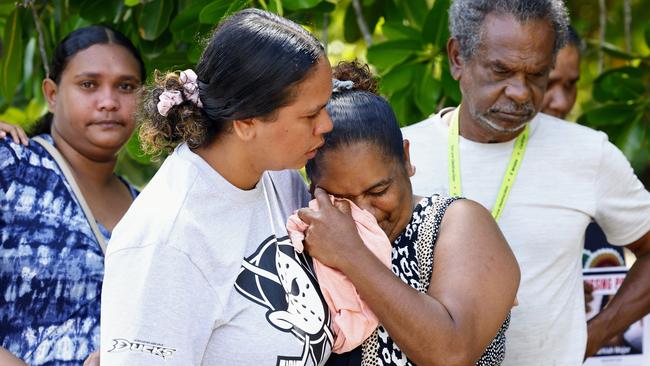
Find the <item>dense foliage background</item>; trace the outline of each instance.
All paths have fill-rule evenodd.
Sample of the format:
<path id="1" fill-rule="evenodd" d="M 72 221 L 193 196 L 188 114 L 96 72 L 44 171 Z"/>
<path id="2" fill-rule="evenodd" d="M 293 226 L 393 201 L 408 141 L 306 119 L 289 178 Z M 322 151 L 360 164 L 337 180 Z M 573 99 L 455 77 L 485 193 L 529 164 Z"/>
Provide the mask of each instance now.
<path id="1" fill-rule="evenodd" d="M 458 85 L 449 75 L 445 51 L 447 36 L 447 11 L 450 0 L 88 0 L 14 1 L 0 0 L 0 26 L 2 37 L 0 45 L 0 119 L 19 124 L 28 129 L 46 110 L 40 87 L 46 71 L 44 61 L 49 59 L 57 42 L 73 29 L 94 23 L 108 24 L 129 36 L 143 54 L 150 75 L 153 70 L 183 69 L 194 66 L 212 29 L 225 16 L 240 9 L 252 6 L 262 8 L 295 20 L 316 34 L 326 44 L 331 62 L 356 58 L 370 63 L 382 78 L 381 90 L 395 110 L 401 124 L 406 125 L 416 122 L 445 106 L 458 104 L 460 97 Z M 571 0 L 567 2 L 574 24 L 588 44 L 583 60 L 578 104 L 571 118 L 607 132 L 612 140 L 624 151 L 641 177 L 650 177 L 650 93 L 650 0 Z M 119 172 L 138 185 L 144 185 L 158 166 L 140 151 L 137 137 L 133 137 L 120 157 Z"/>

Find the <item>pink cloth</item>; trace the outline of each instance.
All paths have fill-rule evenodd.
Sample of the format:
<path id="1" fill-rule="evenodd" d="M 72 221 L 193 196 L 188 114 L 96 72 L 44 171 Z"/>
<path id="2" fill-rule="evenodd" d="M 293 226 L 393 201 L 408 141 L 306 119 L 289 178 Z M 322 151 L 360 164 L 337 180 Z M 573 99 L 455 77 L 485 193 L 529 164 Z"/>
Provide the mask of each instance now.
<path id="1" fill-rule="evenodd" d="M 322 292 L 331 312 L 335 341 L 332 351 L 336 353 L 342 353 L 347 352 L 355 348 L 371 335 L 378 325 L 378 319 L 361 298 L 350 280 L 341 272 L 325 265 L 314 258 L 314 267 Z M 362 241 L 368 248 L 386 267 L 390 268 L 392 246 L 387 236 L 378 225 L 374 216 L 348 200 L 351 207 L 351 213 Z M 295 214 L 288 218 L 287 228 L 293 247 L 299 252 L 303 251 L 304 233 L 308 226 Z M 317 201 L 313 199 L 309 204 L 310 209 L 319 210 Z M 332 201 L 342 200 L 331 196 Z"/>

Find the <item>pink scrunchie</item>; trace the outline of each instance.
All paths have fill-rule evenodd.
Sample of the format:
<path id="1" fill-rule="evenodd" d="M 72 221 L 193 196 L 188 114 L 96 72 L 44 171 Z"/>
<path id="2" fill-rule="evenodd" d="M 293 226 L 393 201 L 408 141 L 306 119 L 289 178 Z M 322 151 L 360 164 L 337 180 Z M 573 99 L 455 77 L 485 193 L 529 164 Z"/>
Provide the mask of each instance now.
<path id="1" fill-rule="evenodd" d="M 196 73 L 192 69 L 188 69 L 181 72 L 179 78 L 180 83 L 183 87 L 185 98 L 201 108 L 204 107 L 203 106 L 199 98 L 199 92 Z M 165 90 L 160 96 L 157 106 L 158 112 L 163 116 L 167 116 L 171 108 L 182 103 L 184 101 L 182 92 L 175 90 Z"/>
<path id="2" fill-rule="evenodd" d="M 172 90 L 165 90 L 159 97 L 159 101 L 157 105 L 158 112 L 163 116 L 167 116 L 168 112 L 173 106 L 181 104 L 183 101 L 183 99 L 180 91 Z"/>
<path id="3" fill-rule="evenodd" d="M 196 105 L 200 108 L 204 107 L 203 106 L 199 98 L 199 90 L 197 80 L 197 76 L 195 72 L 190 69 L 181 72 L 179 78 L 180 81 L 183 86 L 185 93 L 185 97 Z"/>
<path id="4" fill-rule="evenodd" d="M 355 348 L 371 335 L 378 325 L 378 320 L 376 316 L 359 295 L 351 281 L 340 271 L 326 266 L 314 258 L 314 268 L 323 295 L 332 315 L 332 325 L 335 335 L 335 340 L 332 350 L 335 354 L 347 352 Z M 390 268 L 392 247 L 390 241 L 378 224 L 374 216 L 367 211 L 361 209 L 350 201 L 346 199 L 350 204 L 351 214 L 361 239 L 368 248 L 386 267 Z M 303 252 L 304 233 L 308 226 L 295 214 L 288 218 L 287 227 L 291 242 L 297 252 Z M 317 201 L 313 200 L 309 203 L 309 207 L 315 210 L 319 209 Z M 333 200 L 344 200 L 329 196 Z"/>

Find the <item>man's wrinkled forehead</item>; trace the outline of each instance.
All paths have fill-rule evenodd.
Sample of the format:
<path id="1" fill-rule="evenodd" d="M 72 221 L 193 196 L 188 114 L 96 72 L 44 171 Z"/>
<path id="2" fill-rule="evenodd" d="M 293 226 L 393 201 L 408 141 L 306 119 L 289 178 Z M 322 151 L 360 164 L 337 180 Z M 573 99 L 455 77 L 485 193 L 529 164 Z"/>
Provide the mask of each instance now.
<path id="1" fill-rule="evenodd" d="M 520 20 L 509 14 L 499 14 L 494 12 L 487 15 L 481 29 L 479 46 L 475 57 L 482 59 L 489 57 L 525 61 L 534 55 L 538 57 L 540 52 L 548 54 L 546 58 L 552 63 L 554 57 L 553 52 L 555 33 L 552 24 L 544 19 Z"/>

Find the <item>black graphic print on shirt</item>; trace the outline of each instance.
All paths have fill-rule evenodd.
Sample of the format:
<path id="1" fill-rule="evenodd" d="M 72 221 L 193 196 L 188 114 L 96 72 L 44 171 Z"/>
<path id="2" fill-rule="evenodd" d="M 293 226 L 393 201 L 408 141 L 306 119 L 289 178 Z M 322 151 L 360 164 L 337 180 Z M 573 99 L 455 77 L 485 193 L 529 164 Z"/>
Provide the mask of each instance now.
<path id="1" fill-rule="evenodd" d="M 310 262 L 304 254 L 297 254 L 291 245 L 288 237 L 278 239 L 274 236 L 270 236 L 258 247 L 257 251 L 244 260 L 235 284 L 236 290 L 250 300 L 267 308 L 266 319 L 274 327 L 285 332 L 290 332 L 304 344 L 302 355 L 278 356 L 277 364 L 282 366 L 295 365 L 307 365 L 310 358 L 313 365 L 323 365 L 333 343 L 333 337 L 330 327 L 330 314 L 316 281 L 315 275 Z"/>

